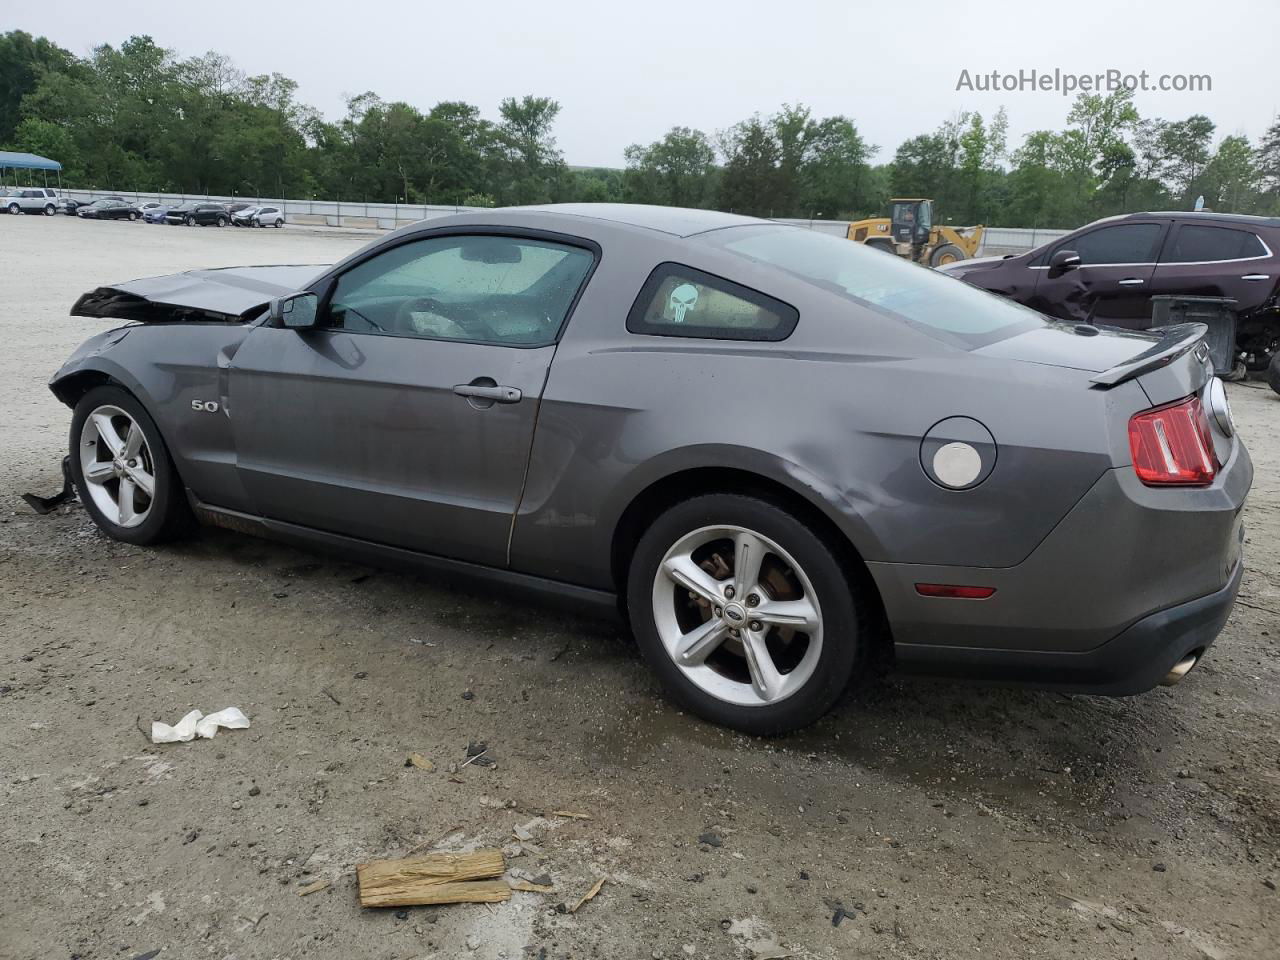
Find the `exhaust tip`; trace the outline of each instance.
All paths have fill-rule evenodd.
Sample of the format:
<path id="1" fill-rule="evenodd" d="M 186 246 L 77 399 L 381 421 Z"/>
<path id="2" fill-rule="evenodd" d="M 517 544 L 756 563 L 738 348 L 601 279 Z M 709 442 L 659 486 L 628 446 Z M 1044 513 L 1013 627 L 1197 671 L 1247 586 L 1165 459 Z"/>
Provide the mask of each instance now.
<path id="1" fill-rule="evenodd" d="M 1173 686 L 1182 681 L 1198 662 L 1199 654 L 1194 652 L 1178 662 L 1161 681 L 1161 686 Z"/>

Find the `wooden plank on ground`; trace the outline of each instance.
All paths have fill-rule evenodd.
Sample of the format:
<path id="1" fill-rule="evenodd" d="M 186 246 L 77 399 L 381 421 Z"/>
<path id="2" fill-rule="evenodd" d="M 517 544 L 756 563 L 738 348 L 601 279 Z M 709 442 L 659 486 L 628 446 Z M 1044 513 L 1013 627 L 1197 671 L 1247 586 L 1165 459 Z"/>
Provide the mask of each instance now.
<path id="1" fill-rule="evenodd" d="M 510 899 L 511 889 L 504 881 L 487 879 L 500 876 L 506 868 L 501 850 L 484 849 L 468 853 L 435 853 L 395 860 L 372 861 L 357 866 L 360 903 L 366 907 L 402 906 L 468 902 L 498 902 Z"/>

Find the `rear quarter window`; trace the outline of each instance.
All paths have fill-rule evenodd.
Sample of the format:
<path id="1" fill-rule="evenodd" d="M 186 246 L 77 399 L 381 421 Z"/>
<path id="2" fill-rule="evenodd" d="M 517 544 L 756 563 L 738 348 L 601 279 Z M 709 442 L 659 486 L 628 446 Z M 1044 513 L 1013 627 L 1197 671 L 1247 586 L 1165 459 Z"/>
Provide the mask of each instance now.
<path id="1" fill-rule="evenodd" d="M 1267 250 L 1262 241 L 1252 232 L 1230 228 L 1195 224 L 1182 224 L 1176 232 L 1169 250 L 1161 259 L 1166 263 L 1185 263 L 1210 262 L 1261 257 L 1267 256 Z"/>
<path id="2" fill-rule="evenodd" d="M 627 328 L 630 333 L 721 340 L 776 341 L 787 339 L 799 321 L 798 311 L 788 304 L 735 282 L 678 263 L 664 263 L 655 268 L 646 281 L 628 315 Z"/>

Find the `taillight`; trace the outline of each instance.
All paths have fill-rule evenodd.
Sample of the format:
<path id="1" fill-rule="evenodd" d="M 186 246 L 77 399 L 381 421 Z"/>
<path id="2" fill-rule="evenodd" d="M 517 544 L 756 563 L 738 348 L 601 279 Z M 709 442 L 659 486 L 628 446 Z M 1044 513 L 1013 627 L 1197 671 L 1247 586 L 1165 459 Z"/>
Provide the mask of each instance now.
<path id="1" fill-rule="evenodd" d="M 1218 467 L 1207 418 L 1197 395 L 1135 415 L 1129 420 L 1129 437 L 1133 466 L 1140 480 L 1148 486 L 1206 486 L 1213 482 Z"/>

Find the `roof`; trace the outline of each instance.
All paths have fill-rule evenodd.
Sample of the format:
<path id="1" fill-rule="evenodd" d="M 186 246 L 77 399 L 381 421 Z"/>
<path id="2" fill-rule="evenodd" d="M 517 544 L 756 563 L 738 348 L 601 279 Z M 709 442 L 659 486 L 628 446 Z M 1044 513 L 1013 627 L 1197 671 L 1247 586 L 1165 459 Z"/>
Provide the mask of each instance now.
<path id="1" fill-rule="evenodd" d="M 1271 217 L 1210 211 L 1153 211 L 1151 212 L 1138 212 L 1122 216 L 1121 219 L 1141 218 L 1146 217 L 1187 219 L 1213 221 L 1212 220 L 1273 227 L 1280 227 L 1280 217 Z"/>
<path id="2" fill-rule="evenodd" d="M 770 221 L 711 210 L 682 208 L 653 205 L 616 203 L 564 203 L 504 209 L 555 214 L 596 219 L 662 232 L 683 237 L 727 227 L 766 223 Z"/>
<path id="3" fill-rule="evenodd" d="M 29 153 L 12 152 L 0 151 L 0 168 L 40 169 L 58 171 L 62 170 L 62 165 L 57 161 Z"/>

